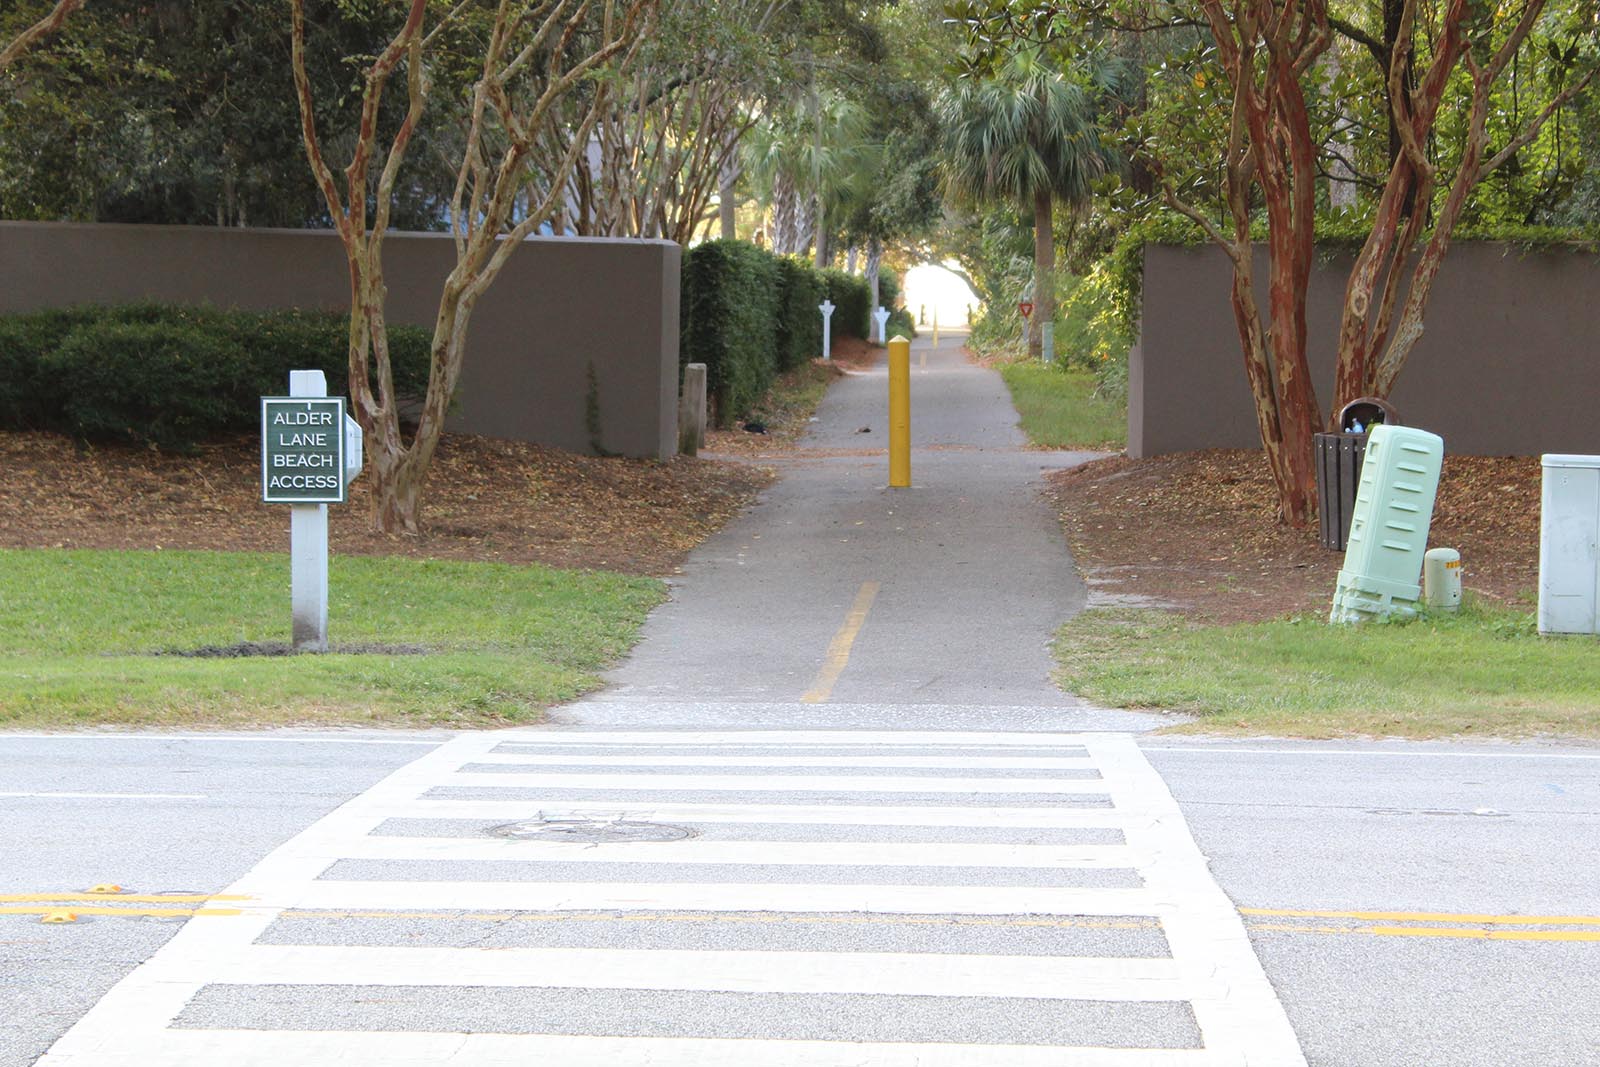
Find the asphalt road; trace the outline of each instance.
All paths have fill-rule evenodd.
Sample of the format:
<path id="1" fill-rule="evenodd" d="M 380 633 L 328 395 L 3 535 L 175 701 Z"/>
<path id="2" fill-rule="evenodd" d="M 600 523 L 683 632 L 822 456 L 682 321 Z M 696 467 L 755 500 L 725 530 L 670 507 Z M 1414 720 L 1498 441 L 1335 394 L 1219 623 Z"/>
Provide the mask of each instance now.
<path id="1" fill-rule="evenodd" d="M 1085 600 L 1053 515 L 1035 493 L 1041 471 L 1084 458 L 1023 450 L 1000 380 L 946 352 L 914 355 L 914 489 L 885 490 L 881 372 L 851 376 L 831 389 L 814 431 L 761 505 L 702 547 L 606 694 L 559 711 L 555 728 L 494 734 L 0 735 L 0 1067 L 32 1063 L 80 1018 L 43 1066 L 258 1063 L 859 1064 L 1351 1065 L 1600 1064 L 1600 750 L 1549 746 L 1224 742 L 1150 734 L 1166 717 L 1095 709 L 1049 685 L 1048 635 Z M 124 888 L 115 899 L 72 897 L 108 881 Z M 76 922 L 40 923 L 52 905 L 76 910 Z"/>

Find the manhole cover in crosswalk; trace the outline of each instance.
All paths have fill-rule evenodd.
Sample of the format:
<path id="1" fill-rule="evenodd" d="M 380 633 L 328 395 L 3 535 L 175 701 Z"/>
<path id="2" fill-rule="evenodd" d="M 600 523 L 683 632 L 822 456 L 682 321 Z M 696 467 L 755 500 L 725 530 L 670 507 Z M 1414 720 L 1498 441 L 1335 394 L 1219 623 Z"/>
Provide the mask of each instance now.
<path id="1" fill-rule="evenodd" d="M 622 819 L 562 818 L 540 819 L 497 826 L 488 832 L 495 835 L 520 840 L 572 841 L 589 843 L 668 842 L 681 840 L 694 836 L 694 831 L 683 827 Z"/>

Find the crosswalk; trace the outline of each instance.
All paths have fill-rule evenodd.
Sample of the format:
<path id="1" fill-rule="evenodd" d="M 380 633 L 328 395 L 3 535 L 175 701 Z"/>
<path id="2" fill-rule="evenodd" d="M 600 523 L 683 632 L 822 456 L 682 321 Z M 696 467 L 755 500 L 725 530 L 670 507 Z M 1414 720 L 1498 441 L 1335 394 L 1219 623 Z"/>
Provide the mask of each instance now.
<path id="1" fill-rule="evenodd" d="M 225 893 L 247 898 L 239 916 L 198 916 L 117 986 L 39 1061 L 42 1067 L 468 1064 L 687 1067 L 851 1065 L 941 1067 L 1304 1065 L 1301 1050 L 1232 906 L 1211 877 L 1170 794 L 1128 735 L 964 732 L 753 731 L 508 732 L 463 734 L 402 769 L 281 846 Z"/>

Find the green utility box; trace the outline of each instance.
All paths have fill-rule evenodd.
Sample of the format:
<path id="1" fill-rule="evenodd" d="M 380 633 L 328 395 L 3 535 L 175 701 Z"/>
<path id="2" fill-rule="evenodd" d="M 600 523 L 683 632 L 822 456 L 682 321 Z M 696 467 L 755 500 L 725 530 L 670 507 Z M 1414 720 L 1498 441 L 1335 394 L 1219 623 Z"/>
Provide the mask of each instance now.
<path id="1" fill-rule="evenodd" d="M 1339 573 L 1330 622 L 1360 622 L 1396 614 L 1414 614 L 1421 591 L 1419 582 L 1442 464 L 1443 442 L 1439 436 L 1419 429 L 1382 424 L 1374 427 L 1369 435 L 1352 518 L 1344 566 Z"/>

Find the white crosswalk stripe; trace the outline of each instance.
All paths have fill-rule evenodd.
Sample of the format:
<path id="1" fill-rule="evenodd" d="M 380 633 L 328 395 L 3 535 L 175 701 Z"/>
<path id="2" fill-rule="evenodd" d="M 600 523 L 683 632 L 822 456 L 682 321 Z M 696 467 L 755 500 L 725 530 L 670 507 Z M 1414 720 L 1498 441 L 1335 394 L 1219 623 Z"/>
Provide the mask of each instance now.
<path id="1" fill-rule="evenodd" d="M 1167 789 L 1127 735 L 890 732 L 516 732 L 463 735 L 400 770 L 283 845 L 225 893 L 246 898 L 242 916 L 198 916 L 116 987 L 39 1061 L 42 1067 L 312 1064 L 722 1065 L 1213 1067 L 1304 1067 L 1301 1050 L 1231 904 L 1215 883 Z M 669 997 L 700 1008 L 662 1023 L 603 1026 L 606 1016 L 544 1008 L 549 1024 L 487 1033 L 452 1016 L 450 988 L 497 996 Z M 673 928 L 674 947 L 623 938 L 619 943 L 429 944 L 429 920 L 482 918 L 535 917 L 543 929 Z M 857 1003 L 888 1014 L 919 1004 L 956 1021 L 987 1003 L 1007 1006 L 967 1040 L 884 1021 L 883 1035 L 826 1032 L 819 1007 Z M 1007 945 L 1005 932 L 1095 926 L 1158 930 L 1168 954 L 1120 956 Z M 681 840 L 547 840 L 483 835 L 480 823 L 544 820 L 667 826 L 689 831 Z M 298 1000 L 381 1002 L 361 990 L 437 991 L 437 1007 L 398 1024 L 333 1026 Z M 382 943 L 282 941 L 309 920 L 383 919 Z M 1106 1035 L 1137 1011 L 1188 1012 L 1193 1047 L 1167 1047 L 1141 1024 Z M 826 944 L 763 944 L 764 918 L 805 929 L 843 923 Z M 196 1005 L 268 988 L 272 995 L 221 1026 Z M 909 947 L 849 940 L 870 925 L 910 924 L 925 941 Z M 1048 1029 L 1072 1004 L 1098 1014 L 1094 1041 Z M 996 931 L 992 945 L 939 946 L 970 920 Z M 528 794 L 489 800 L 448 795 L 455 789 Z M 683 941 L 708 929 L 741 941 Z M 1031 1030 L 1005 1012 L 1046 1020 Z"/>

